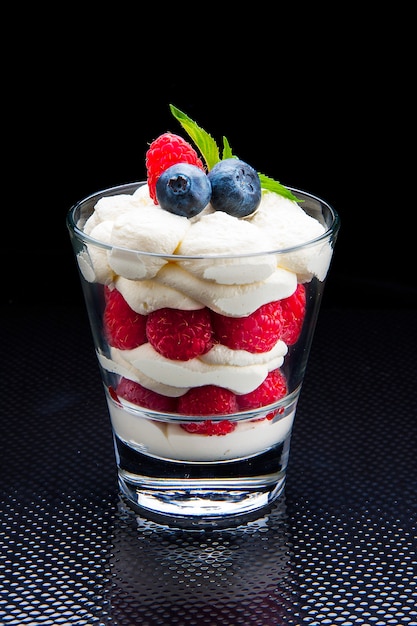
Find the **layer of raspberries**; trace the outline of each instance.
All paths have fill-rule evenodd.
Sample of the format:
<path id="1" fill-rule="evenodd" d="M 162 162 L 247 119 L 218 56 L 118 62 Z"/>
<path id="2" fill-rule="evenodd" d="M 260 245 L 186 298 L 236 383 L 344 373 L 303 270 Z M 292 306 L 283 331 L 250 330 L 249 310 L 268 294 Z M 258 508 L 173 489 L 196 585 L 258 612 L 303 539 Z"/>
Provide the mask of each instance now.
<path id="1" fill-rule="evenodd" d="M 236 350 L 245 350 L 251 353 L 269 352 L 280 339 L 290 346 L 295 344 L 301 332 L 305 313 L 306 301 L 305 286 L 300 284 L 292 296 L 263 305 L 248 317 L 232 318 L 216 313 L 207 308 L 191 311 L 163 308 L 146 315 L 135 313 L 118 290 L 105 287 L 105 308 L 103 318 L 104 333 L 110 346 L 123 350 L 129 350 L 149 342 L 156 351 L 164 357 L 173 360 L 186 361 L 205 354 L 217 343 Z M 121 379 L 114 393 L 119 397 L 148 409 L 165 412 L 199 416 L 210 415 L 224 415 L 253 409 L 268 405 L 284 397 L 287 391 L 285 378 L 280 370 L 276 369 L 270 372 L 262 384 L 251 393 L 238 395 L 224 388 L 212 385 L 193 388 L 179 398 L 173 398 L 159 394 L 125 378 Z M 236 422 L 225 420 L 217 421 L 205 420 L 181 425 L 190 433 L 225 435 L 235 429 Z M 268 415 L 271 420 L 276 412 Z"/>

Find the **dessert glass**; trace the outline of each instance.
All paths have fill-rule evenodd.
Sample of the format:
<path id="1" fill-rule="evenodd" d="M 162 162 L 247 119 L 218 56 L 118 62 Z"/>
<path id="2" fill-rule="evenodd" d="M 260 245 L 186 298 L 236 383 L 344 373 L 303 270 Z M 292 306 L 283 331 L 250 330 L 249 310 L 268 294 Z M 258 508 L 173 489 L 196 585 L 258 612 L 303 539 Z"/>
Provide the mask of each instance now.
<path id="1" fill-rule="evenodd" d="M 324 226 L 323 234 L 303 245 L 252 254 L 184 256 L 155 253 L 116 247 L 92 238 L 82 231 L 99 198 L 121 194 L 133 194 L 144 182 L 117 186 L 95 193 L 75 204 L 67 214 L 67 225 L 77 263 L 112 427 L 120 491 L 124 499 L 137 511 L 154 521 L 188 527 L 235 523 L 261 516 L 284 491 L 293 423 L 304 377 L 325 283 L 339 229 L 339 215 L 326 201 L 303 191 L 290 189 L 300 200 L 302 209 Z M 256 361 L 248 366 L 236 364 L 223 365 L 213 378 L 213 364 L 204 365 L 197 371 L 183 366 L 182 362 L 162 366 L 158 361 L 146 362 L 146 352 L 138 359 L 116 355 L 107 340 L 103 322 L 106 298 L 104 282 L 97 279 L 97 267 L 108 267 L 109 258 L 112 268 L 125 269 L 137 287 L 141 286 L 135 270 L 151 263 L 160 269 L 175 264 L 186 269 L 191 264 L 201 264 L 212 269 L 211 275 L 224 271 L 242 273 L 242 283 L 247 282 L 247 273 L 252 263 L 276 263 L 291 268 L 298 281 L 304 283 L 306 307 L 304 320 L 298 340 L 291 345 L 282 345 L 275 357 L 275 366 L 285 376 L 287 387 L 285 396 L 269 405 L 224 415 L 189 415 L 145 408 L 124 399 L 116 391 L 121 378 L 136 380 L 137 367 L 143 369 L 150 378 L 162 381 L 172 393 L 172 377 L 179 388 L 231 383 L 237 395 L 246 393 L 248 381 L 252 389 L 258 386 L 265 376 Z M 183 427 L 209 419 L 214 423 L 224 420 L 233 423 L 233 430 L 227 434 L 202 434 L 189 432 Z M 269 302 L 284 298 L 278 283 L 275 291 L 273 286 Z"/>

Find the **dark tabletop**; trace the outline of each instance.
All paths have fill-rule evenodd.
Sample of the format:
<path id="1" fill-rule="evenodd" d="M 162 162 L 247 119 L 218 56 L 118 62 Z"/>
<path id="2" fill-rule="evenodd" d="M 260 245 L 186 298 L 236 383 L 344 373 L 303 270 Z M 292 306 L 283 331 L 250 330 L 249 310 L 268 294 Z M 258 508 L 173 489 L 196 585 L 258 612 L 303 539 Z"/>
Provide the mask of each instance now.
<path id="1" fill-rule="evenodd" d="M 1 324 L 1 444 L 1 501 L 0 622 L 8 625 L 41 624 L 185 626 L 354 625 L 417 625 L 417 579 L 416 538 L 417 505 L 417 311 L 412 309 L 369 310 L 325 309 L 321 311 L 294 428 L 285 494 L 265 517 L 233 529 L 191 531 L 163 528 L 136 515 L 119 499 L 110 424 L 87 320 L 82 307 L 2 307 Z"/>

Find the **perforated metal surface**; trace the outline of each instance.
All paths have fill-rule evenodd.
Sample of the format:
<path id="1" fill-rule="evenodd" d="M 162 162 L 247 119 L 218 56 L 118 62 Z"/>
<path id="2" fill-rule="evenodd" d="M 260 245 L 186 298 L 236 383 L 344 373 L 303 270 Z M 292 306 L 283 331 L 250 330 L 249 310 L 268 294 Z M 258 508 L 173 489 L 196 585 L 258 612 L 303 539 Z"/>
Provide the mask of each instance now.
<path id="1" fill-rule="evenodd" d="M 416 311 L 322 311 L 294 428 L 286 494 L 266 517 L 234 529 L 191 531 L 164 528 L 138 517 L 119 500 L 109 421 L 86 318 L 82 311 L 2 311 L 2 397 L 0 623 L 14 626 L 27 624 L 128 625 L 170 626 L 369 625 L 417 625 L 417 569 L 416 546 L 417 495 L 417 404 L 415 354 L 417 327 Z"/>

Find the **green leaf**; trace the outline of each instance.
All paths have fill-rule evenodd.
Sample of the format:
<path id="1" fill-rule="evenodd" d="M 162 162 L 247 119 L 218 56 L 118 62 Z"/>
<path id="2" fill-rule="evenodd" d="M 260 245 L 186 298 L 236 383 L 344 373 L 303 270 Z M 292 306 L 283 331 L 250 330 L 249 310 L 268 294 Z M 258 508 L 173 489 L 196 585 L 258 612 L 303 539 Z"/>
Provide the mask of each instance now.
<path id="1" fill-rule="evenodd" d="M 223 137 L 223 147 L 222 160 L 224 160 L 230 158 L 236 158 L 233 154 L 229 143 L 226 137 Z"/>
<path id="2" fill-rule="evenodd" d="M 205 160 L 209 172 L 215 164 L 221 160 L 229 158 L 237 158 L 232 152 L 230 145 L 226 137 L 223 136 L 223 147 L 222 158 L 220 159 L 219 149 L 215 141 L 210 134 L 203 129 L 187 115 L 170 103 L 170 109 L 172 114 L 192 139 Z M 263 174 L 258 173 L 261 183 L 262 189 L 274 192 L 291 200 L 299 202 L 302 201 L 295 196 L 285 187 L 277 181 Z"/>
<path id="3" fill-rule="evenodd" d="M 184 113 L 174 106 L 170 104 L 170 110 L 173 115 L 192 139 L 198 148 L 206 163 L 209 172 L 215 164 L 220 161 L 219 150 L 215 140 L 204 130 L 198 126 L 196 122 L 195 122 Z"/>
<path id="4" fill-rule="evenodd" d="M 284 197 L 294 201 L 298 202 L 302 201 L 292 194 L 292 192 L 280 183 L 269 177 L 263 174 L 258 173 L 260 180 L 262 189 L 274 192 Z"/>

